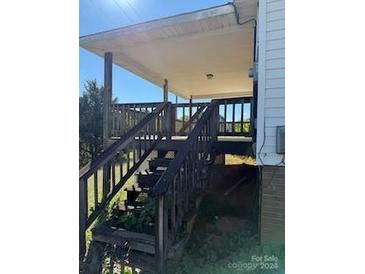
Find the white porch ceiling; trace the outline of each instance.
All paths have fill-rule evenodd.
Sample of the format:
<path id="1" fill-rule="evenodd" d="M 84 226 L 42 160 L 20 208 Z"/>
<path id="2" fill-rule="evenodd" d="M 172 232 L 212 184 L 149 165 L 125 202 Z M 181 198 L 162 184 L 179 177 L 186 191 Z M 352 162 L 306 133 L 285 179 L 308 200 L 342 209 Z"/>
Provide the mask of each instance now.
<path id="1" fill-rule="evenodd" d="M 165 18 L 144 23 L 120 28 L 113 30 L 85 36 L 80 38 L 80 46 L 98 55 L 103 57 L 105 52 L 113 52 L 113 63 L 122 67 L 159 86 L 163 87 L 164 79 L 168 79 L 170 91 L 184 98 L 216 98 L 242 96 L 252 96 L 252 80 L 248 76 L 248 71 L 253 61 L 253 22 L 250 21 L 242 25 L 237 24 L 234 7 L 230 4 L 208 9 Z M 241 23 L 256 17 L 256 1 L 252 0 L 236 1 Z M 206 74 L 214 74 L 212 81 L 207 79 Z"/>

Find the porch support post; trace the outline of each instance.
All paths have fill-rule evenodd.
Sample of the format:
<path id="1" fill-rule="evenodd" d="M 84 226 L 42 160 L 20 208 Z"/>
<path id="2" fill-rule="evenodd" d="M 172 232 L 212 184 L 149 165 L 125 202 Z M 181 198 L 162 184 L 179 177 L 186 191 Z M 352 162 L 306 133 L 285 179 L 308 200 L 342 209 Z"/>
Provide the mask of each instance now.
<path id="1" fill-rule="evenodd" d="M 104 150 L 108 145 L 109 136 L 110 130 L 110 116 L 111 112 L 112 90 L 112 66 L 113 62 L 112 57 L 112 53 L 110 52 L 105 52 L 104 57 L 104 80 L 103 101 L 103 140 Z"/>
<path id="2" fill-rule="evenodd" d="M 166 79 L 164 80 L 163 93 L 163 102 L 168 102 L 168 80 Z"/>
<path id="3" fill-rule="evenodd" d="M 166 227 L 166 223 L 165 218 L 167 218 L 166 213 L 166 208 L 164 196 L 163 194 L 162 196 L 156 197 L 155 217 L 156 229 L 155 245 L 156 255 L 156 263 L 157 269 L 159 274 L 165 274 L 166 272 L 165 264 L 166 246 L 166 238 L 167 234 Z"/>

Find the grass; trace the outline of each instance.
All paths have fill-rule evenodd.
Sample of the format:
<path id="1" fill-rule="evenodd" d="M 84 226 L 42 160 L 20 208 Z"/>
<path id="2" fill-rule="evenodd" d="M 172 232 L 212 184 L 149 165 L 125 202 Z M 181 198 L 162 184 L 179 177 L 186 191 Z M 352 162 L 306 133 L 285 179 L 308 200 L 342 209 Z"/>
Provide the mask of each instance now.
<path id="1" fill-rule="evenodd" d="M 229 154 L 226 154 L 225 157 L 225 161 L 226 165 L 246 164 L 249 165 L 255 165 L 256 163 L 255 159 L 249 156 L 245 156 Z"/>
<path id="2" fill-rule="evenodd" d="M 196 274 L 200 273 L 209 274 L 254 273 L 264 273 L 279 274 L 284 273 L 284 261 L 285 249 L 284 245 L 261 245 L 258 239 L 257 230 L 253 216 L 236 208 L 227 206 L 217 205 L 213 198 L 208 196 L 204 200 L 199 210 L 198 216 L 188 243 L 181 259 L 177 261 L 169 261 L 168 266 L 168 273 L 185 274 Z M 220 218 L 226 216 L 248 220 L 250 224 L 231 233 L 222 232 L 217 225 L 218 216 Z M 213 238 L 220 240 L 213 242 L 208 240 Z"/>
<path id="3" fill-rule="evenodd" d="M 113 198 L 110 202 L 106 209 L 89 228 L 86 232 L 86 236 L 87 246 L 90 242 L 92 237 L 91 229 L 97 224 L 101 222 L 106 219 L 111 209 L 111 205 L 115 204 L 117 201 L 121 201 L 126 199 L 126 192 L 124 189 L 134 184 L 135 182 L 135 176 L 131 176 L 127 181 L 123 187 Z M 94 185 L 95 175 L 89 177 L 87 182 L 88 186 L 88 216 L 92 213 L 95 207 L 95 200 Z M 102 194 L 103 169 L 99 169 L 97 172 L 98 194 L 97 198 L 99 203 L 102 201 L 103 192 Z M 120 165 L 116 165 L 115 173 L 116 183 L 121 179 Z M 123 171 L 122 178 L 127 172 L 127 163 L 123 162 Z M 130 167 L 134 166 L 133 165 L 133 161 L 130 162 Z"/>

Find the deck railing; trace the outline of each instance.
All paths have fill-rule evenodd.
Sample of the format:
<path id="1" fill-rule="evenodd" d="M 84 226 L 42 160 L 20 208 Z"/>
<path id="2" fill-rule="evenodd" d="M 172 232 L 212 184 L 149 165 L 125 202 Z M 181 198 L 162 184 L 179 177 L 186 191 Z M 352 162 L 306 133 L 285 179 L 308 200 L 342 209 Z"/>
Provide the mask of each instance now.
<path id="1" fill-rule="evenodd" d="M 157 229 L 155 240 L 157 259 L 157 265 L 159 269 L 159 273 L 163 273 L 164 264 L 170 245 L 175 242 L 178 232 L 183 225 L 183 218 L 188 211 L 190 202 L 194 200 L 200 192 L 206 188 L 208 180 L 208 161 L 211 160 L 211 148 L 217 136 L 218 101 L 212 101 L 207 108 L 188 137 L 182 148 L 179 149 L 176 156 L 154 187 L 152 192 L 156 200 L 156 218 L 155 222 Z"/>
<path id="2" fill-rule="evenodd" d="M 199 116 L 203 111 L 210 103 L 176 103 L 178 104 L 172 104 L 172 112 L 174 123 L 172 127 L 172 135 L 180 136 L 184 135 L 188 135 L 194 127 Z"/>
<path id="3" fill-rule="evenodd" d="M 150 103 L 136 103 L 114 104 L 111 105 L 111 126 L 110 137 L 119 137 L 123 134 L 127 132 L 136 125 L 144 118 L 149 114 L 153 112 L 162 102 L 152 102 Z"/>
<path id="4" fill-rule="evenodd" d="M 104 151 L 92 162 L 81 169 L 79 176 L 79 222 L 80 244 L 80 257 L 84 256 L 86 249 L 86 239 L 85 232 L 103 211 L 111 200 L 138 168 L 140 165 L 152 151 L 163 137 L 167 136 L 169 131 L 166 120 L 170 119 L 168 110 L 170 105 L 169 103 L 161 103 L 158 105 L 154 106 L 152 111 L 143 118 L 130 130 L 125 134 L 121 135 L 119 140 L 115 142 Z"/>
<path id="5" fill-rule="evenodd" d="M 252 97 L 242 97 L 238 98 L 234 98 L 224 99 L 219 100 L 219 122 L 218 124 L 219 130 L 218 134 L 221 136 L 241 136 L 252 137 L 252 120 L 251 122 L 252 104 L 253 100 Z"/>
<path id="6" fill-rule="evenodd" d="M 241 97 L 237 98 L 222 99 L 218 100 L 219 107 L 219 118 L 217 122 L 218 131 L 218 135 L 223 136 L 241 136 L 252 137 L 253 124 L 251 120 L 252 114 L 252 97 Z M 113 104 L 111 108 L 111 123 L 110 138 L 118 137 L 127 132 L 140 121 L 154 110 L 160 103 L 137 103 L 133 104 L 130 103 L 126 104 Z M 187 136 L 195 126 L 197 121 L 210 103 L 178 103 L 176 104 L 171 104 L 171 115 L 170 134 L 173 136 Z"/>
<path id="7" fill-rule="evenodd" d="M 160 103 L 136 103 L 134 104 L 129 103 L 125 104 L 112 104 L 111 109 L 111 124 L 109 136 L 112 138 L 117 138 L 124 134 L 155 109 Z M 209 103 L 180 103 L 176 104 L 171 104 L 171 134 L 176 136 L 187 135 L 194 126 L 199 116 Z"/>

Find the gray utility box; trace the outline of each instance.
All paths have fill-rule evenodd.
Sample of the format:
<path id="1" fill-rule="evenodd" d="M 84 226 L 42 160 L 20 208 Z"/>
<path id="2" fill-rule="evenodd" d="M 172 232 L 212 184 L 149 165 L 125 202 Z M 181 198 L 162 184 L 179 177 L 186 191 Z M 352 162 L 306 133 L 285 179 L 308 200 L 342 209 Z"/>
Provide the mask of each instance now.
<path id="1" fill-rule="evenodd" d="M 285 154 L 285 126 L 277 126 L 276 131 L 276 153 L 279 154 Z"/>

